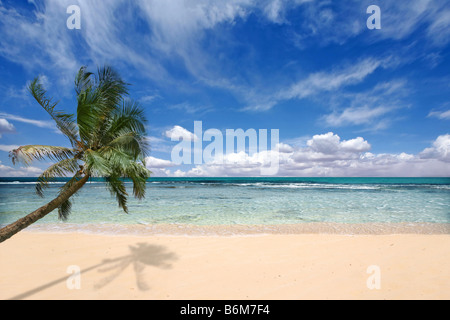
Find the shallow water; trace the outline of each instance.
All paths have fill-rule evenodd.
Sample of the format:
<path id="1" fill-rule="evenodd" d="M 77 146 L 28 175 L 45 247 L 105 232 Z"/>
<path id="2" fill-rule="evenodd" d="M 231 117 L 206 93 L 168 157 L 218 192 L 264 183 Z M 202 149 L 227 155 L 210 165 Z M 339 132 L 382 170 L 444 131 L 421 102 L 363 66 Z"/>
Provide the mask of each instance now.
<path id="1" fill-rule="evenodd" d="M 68 223 L 77 229 L 94 225 L 121 226 L 162 226 L 166 225 L 189 226 L 254 226 L 271 226 L 280 230 L 290 225 L 311 226 L 323 226 L 331 223 L 334 227 L 352 225 L 373 226 L 432 225 L 450 223 L 450 178 L 313 178 L 309 179 L 297 178 L 213 178 L 182 179 L 152 178 L 147 185 L 147 195 L 145 200 L 139 201 L 129 198 L 129 215 L 125 214 L 118 208 L 115 198 L 111 196 L 101 180 L 94 180 L 87 184 L 74 199 L 73 212 Z M 63 184 L 65 180 L 59 180 L 51 184 L 44 199 L 39 198 L 34 192 L 34 179 L 16 178 L 1 178 L 0 183 L 0 224 L 5 225 L 22 217 L 49 201 Z M 58 223 L 57 214 L 53 213 L 37 223 L 36 228 L 40 229 L 65 230 L 69 224 Z M 126 184 L 131 194 L 131 183 Z"/>

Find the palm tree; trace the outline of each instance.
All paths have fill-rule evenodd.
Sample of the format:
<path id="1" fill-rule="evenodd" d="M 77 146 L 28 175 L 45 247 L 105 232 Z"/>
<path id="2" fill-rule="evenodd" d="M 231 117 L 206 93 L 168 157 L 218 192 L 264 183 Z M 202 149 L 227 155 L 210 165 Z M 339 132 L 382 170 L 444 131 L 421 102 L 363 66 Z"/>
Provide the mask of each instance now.
<path id="1" fill-rule="evenodd" d="M 44 108 L 55 122 L 57 127 L 70 142 L 71 148 L 39 145 L 23 146 L 9 153 L 14 165 L 19 162 L 29 166 L 33 160 L 51 159 L 55 163 L 42 173 L 36 184 L 36 193 L 43 198 L 45 188 L 48 188 L 49 182 L 58 177 L 73 177 L 60 189 L 56 198 L 35 211 L 0 230 L 0 243 L 6 240 L 57 209 L 59 219 L 66 221 L 71 211 L 71 197 L 80 190 L 91 177 L 103 177 L 112 195 L 116 197 L 119 206 L 128 214 L 127 201 L 128 195 L 122 178 L 130 179 L 133 184 L 133 195 L 140 200 L 145 197 L 145 184 L 151 173 L 145 168 L 145 159 L 148 149 L 146 134 L 144 112 L 137 103 L 127 98 L 128 86 L 114 70 L 109 67 L 100 68 L 96 75 L 87 71 L 85 67 L 81 67 L 75 79 L 75 89 L 78 103 L 76 116 L 55 109 L 58 103 L 54 103 L 51 98 L 47 98 L 47 94 L 38 77 L 29 84 L 28 89 L 37 102 Z"/>

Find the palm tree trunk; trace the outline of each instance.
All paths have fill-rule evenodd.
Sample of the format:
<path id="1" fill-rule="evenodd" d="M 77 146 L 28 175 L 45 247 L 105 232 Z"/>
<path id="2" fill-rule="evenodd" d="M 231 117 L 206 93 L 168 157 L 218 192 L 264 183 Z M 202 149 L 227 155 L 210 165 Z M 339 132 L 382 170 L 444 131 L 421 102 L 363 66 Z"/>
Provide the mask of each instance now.
<path id="1" fill-rule="evenodd" d="M 16 234 L 47 215 L 59 207 L 81 188 L 88 181 L 89 177 L 88 174 L 81 179 L 53 200 L 25 217 L 20 219 L 13 223 L 5 227 L 0 230 L 0 243 L 4 242 Z"/>

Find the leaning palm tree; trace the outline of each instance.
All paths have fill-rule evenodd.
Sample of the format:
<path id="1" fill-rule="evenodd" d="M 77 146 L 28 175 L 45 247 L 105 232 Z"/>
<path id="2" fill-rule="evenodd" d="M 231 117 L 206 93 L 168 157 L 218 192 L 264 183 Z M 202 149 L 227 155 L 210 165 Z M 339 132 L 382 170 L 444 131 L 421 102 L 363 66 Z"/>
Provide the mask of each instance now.
<path id="1" fill-rule="evenodd" d="M 23 146 L 9 153 L 14 165 L 19 162 L 29 166 L 33 160 L 51 159 L 55 163 L 42 173 L 36 184 L 36 193 L 43 198 L 45 188 L 49 188 L 49 182 L 58 177 L 72 177 L 59 191 L 55 199 L 35 211 L 0 230 L 0 243 L 6 240 L 57 209 L 59 219 L 66 221 L 71 211 L 71 197 L 79 191 L 91 177 L 103 177 L 112 195 L 116 197 L 119 207 L 128 213 L 127 202 L 128 195 L 123 179 L 130 179 L 133 184 L 133 195 L 140 200 L 145 196 L 145 185 L 150 173 L 144 166 L 148 148 L 146 134 L 144 113 L 138 104 L 127 98 L 128 92 L 127 85 L 111 67 L 101 67 L 96 75 L 87 71 L 83 66 L 77 74 L 75 81 L 75 89 L 78 103 L 76 115 L 65 113 L 56 109 L 57 103 L 51 102 L 38 77 L 27 86 L 31 94 L 55 122 L 56 126 L 69 141 L 71 148 L 39 145 Z"/>

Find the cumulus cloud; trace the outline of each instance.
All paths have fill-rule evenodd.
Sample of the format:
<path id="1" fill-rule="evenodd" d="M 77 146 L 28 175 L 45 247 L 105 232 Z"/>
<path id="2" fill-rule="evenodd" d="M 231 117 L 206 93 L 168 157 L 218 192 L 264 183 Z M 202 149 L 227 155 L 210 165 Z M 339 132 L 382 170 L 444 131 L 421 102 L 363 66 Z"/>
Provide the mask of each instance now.
<path id="1" fill-rule="evenodd" d="M 11 133 L 15 132 L 15 127 L 5 119 L 1 119 L 0 117 L 0 139 L 2 136 L 2 134 L 7 133 Z"/>
<path id="2" fill-rule="evenodd" d="M 278 143 L 276 146 L 276 150 L 277 150 L 281 153 L 292 153 L 294 150 L 294 148 L 288 144 L 284 143 Z"/>
<path id="3" fill-rule="evenodd" d="M 168 130 L 165 132 L 165 136 L 169 138 L 173 141 L 178 141 L 181 139 L 184 141 L 198 141 L 198 137 L 195 134 L 180 126 L 176 125 L 172 129 Z"/>
<path id="4" fill-rule="evenodd" d="M 151 170 L 154 169 L 158 169 L 172 167 L 177 165 L 168 160 L 164 160 L 150 156 L 145 159 L 147 168 Z"/>
<path id="5" fill-rule="evenodd" d="M 0 161 L 0 177 L 38 177 L 43 171 L 42 169 L 35 167 L 25 167 L 15 168 L 8 166 L 3 165 Z"/>
<path id="6" fill-rule="evenodd" d="M 306 177 L 327 176 L 358 177 L 371 176 L 376 177 L 450 176 L 450 134 L 442 135 L 436 139 L 431 147 L 416 155 L 404 153 L 394 154 L 375 154 L 370 152 L 372 146 L 362 137 L 347 140 L 343 140 L 336 134 L 330 132 L 325 134 L 316 135 L 307 141 L 306 146 L 296 147 L 281 142 L 275 150 L 263 151 L 250 155 L 244 152 L 226 154 L 220 158 L 184 171 L 180 169 L 174 171 L 168 170 L 172 165 L 170 161 L 161 161 L 161 172 L 166 176 L 185 176 L 189 177 L 206 176 L 256 176 L 262 176 L 261 168 L 269 168 L 274 165 L 274 159 L 278 164 L 278 170 L 275 176 L 289 176 Z"/>
<path id="7" fill-rule="evenodd" d="M 346 152 L 353 153 L 366 152 L 371 149 L 371 145 L 361 137 L 354 139 L 345 141 L 341 141 L 341 138 L 337 135 L 331 132 L 321 135 L 315 135 L 312 139 L 307 142 L 307 144 L 313 151 L 324 154 L 336 154 L 341 152 L 348 153 Z"/>
<path id="8" fill-rule="evenodd" d="M 438 137 L 434 142 L 432 147 L 430 148 L 425 149 L 420 155 L 421 158 L 426 159 L 435 159 L 440 160 L 446 162 L 450 162 L 450 134 L 446 134 L 448 135 L 443 135 Z"/>

